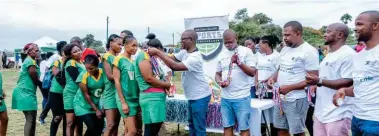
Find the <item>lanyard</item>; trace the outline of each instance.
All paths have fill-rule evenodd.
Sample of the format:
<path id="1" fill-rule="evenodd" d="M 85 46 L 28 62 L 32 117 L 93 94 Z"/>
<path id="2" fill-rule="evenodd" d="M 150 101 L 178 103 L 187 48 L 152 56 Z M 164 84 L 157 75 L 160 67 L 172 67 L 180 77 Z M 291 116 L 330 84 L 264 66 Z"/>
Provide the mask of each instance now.
<path id="1" fill-rule="evenodd" d="M 312 101 L 312 97 L 316 96 L 313 94 L 315 93 L 312 93 L 309 84 L 307 87 L 307 99 L 310 106 L 314 107 L 315 105 Z"/>
<path id="2" fill-rule="evenodd" d="M 230 84 L 231 80 L 231 77 L 234 64 L 231 60 L 230 62 L 228 72 L 226 81 L 223 82 L 227 82 L 227 80 Z M 234 55 L 237 55 L 237 63 L 240 64 L 240 61 L 238 57 L 238 52 L 236 47 L 234 50 Z"/>
<path id="3" fill-rule="evenodd" d="M 279 85 L 275 84 L 273 88 L 273 100 L 276 106 L 277 105 L 279 107 L 280 115 L 283 115 L 284 114 L 283 109 L 283 104 L 281 96 L 283 96 L 283 99 L 285 99 L 285 96 L 280 94 L 280 89 Z"/>
<path id="4" fill-rule="evenodd" d="M 152 66 L 154 75 L 155 75 L 158 80 L 161 74 L 159 67 L 159 64 L 157 58 L 154 56 L 150 56 L 149 54 L 150 60 L 150 62 Z M 146 51 L 148 55 L 148 48 Z"/>

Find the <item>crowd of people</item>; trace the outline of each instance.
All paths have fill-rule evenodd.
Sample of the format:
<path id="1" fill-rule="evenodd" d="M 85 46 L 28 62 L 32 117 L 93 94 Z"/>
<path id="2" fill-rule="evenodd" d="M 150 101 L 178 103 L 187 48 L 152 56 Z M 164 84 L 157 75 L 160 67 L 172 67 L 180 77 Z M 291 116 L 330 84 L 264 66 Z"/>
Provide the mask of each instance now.
<path id="1" fill-rule="evenodd" d="M 379 11 L 364 11 L 355 20 L 355 34 L 358 41 L 364 43 L 365 47 L 358 53 L 344 43 L 350 34 L 347 25 L 340 23 L 334 23 L 329 25 L 324 35 L 325 43 L 330 49 L 320 63 L 319 51 L 303 39 L 303 26 L 297 21 L 290 21 L 283 26 L 283 43 L 274 35 L 268 35 L 261 37 L 249 37 L 244 42 L 245 46 L 238 45 L 236 33 L 230 29 L 225 30 L 223 34 L 223 40 L 226 50 L 221 52 L 215 75 L 215 81 L 222 87 L 221 96 L 221 107 L 224 135 L 233 136 L 236 125 L 241 136 L 250 136 L 250 125 L 251 98 L 266 99 L 271 99 L 275 102 L 273 120 L 269 131 L 272 135 L 287 136 L 291 134 L 297 136 L 304 136 L 306 127 L 310 134 L 316 136 L 347 136 L 351 133 L 355 136 L 379 136 L 379 88 L 377 84 L 379 75 Z M 189 104 L 188 116 L 189 130 L 191 136 L 206 136 L 205 122 L 212 92 L 206 79 L 202 55 L 196 47 L 197 33 L 191 29 L 183 32 L 181 36 L 182 51 L 174 53 L 165 54 L 161 41 L 152 34 L 147 35 L 148 41 L 140 48 L 132 32 L 125 30 L 118 35 L 114 34 L 110 35 L 106 43 L 107 53 L 100 55 L 90 48 L 84 48 L 81 38 L 73 37 L 69 43 L 62 41 L 57 43 L 57 53 L 49 57 L 42 68 L 36 60 L 39 56 L 39 46 L 33 43 L 26 44 L 22 51 L 28 55 L 23 62 L 17 84 L 13 91 L 12 100 L 12 108 L 23 112 L 25 116 L 24 136 L 34 136 L 36 132 L 37 110 L 37 98 L 36 93 L 37 87 L 43 90 L 46 101 L 43 105 L 44 112 L 51 109 L 53 115 L 50 127 L 50 136 L 55 136 L 62 121 L 64 135 L 70 136 L 77 135 L 83 135 L 83 123 L 87 128 L 84 136 L 116 136 L 118 132 L 118 127 L 122 118 L 126 136 L 144 135 L 149 136 L 157 136 L 166 118 L 166 97 L 170 92 L 173 85 L 171 81 L 172 71 L 182 71 L 182 85 Z M 0 136 L 6 135 L 8 119 L 5 102 L 5 96 L 0 79 Z M 46 116 L 42 114 L 38 121 L 42 122 Z M 280 50 L 275 50 L 277 45 L 280 45 Z M 43 72 L 45 77 L 39 78 Z M 261 131 L 266 134 L 266 129 Z"/>

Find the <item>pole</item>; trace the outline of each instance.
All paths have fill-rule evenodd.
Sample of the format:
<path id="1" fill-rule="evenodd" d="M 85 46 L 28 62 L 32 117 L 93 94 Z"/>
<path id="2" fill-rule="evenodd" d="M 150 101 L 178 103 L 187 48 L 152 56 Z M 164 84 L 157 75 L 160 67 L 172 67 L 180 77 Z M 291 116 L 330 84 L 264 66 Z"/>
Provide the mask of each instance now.
<path id="1" fill-rule="evenodd" d="M 106 39 L 108 39 L 108 28 L 109 20 L 109 16 L 107 16 L 106 22 L 107 20 L 106 29 Z"/>
<path id="2" fill-rule="evenodd" d="M 150 27 L 148 27 L 148 35 L 150 32 Z"/>
<path id="3" fill-rule="evenodd" d="M 173 44 L 174 45 L 175 45 L 174 38 L 175 40 L 174 35 L 174 33 L 172 33 L 172 36 L 173 40 L 172 38 L 173 42 L 172 40 Z"/>

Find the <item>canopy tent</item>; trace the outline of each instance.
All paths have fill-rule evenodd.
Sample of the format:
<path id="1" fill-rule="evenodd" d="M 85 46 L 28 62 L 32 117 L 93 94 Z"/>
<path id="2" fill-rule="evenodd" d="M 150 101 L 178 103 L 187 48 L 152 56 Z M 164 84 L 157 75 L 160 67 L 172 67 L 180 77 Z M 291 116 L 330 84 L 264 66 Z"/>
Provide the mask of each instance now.
<path id="1" fill-rule="evenodd" d="M 34 43 L 38 45 L 40 49 L 41 53 L 54 52 L 56 51 L 56 44 L 58 41 L 51 38 L 47 36 L 44 36 L 33 42 Z M 17 53 L 23 53 L 22 48 L 20 49 L 15 49 L 14 52 Z"/>

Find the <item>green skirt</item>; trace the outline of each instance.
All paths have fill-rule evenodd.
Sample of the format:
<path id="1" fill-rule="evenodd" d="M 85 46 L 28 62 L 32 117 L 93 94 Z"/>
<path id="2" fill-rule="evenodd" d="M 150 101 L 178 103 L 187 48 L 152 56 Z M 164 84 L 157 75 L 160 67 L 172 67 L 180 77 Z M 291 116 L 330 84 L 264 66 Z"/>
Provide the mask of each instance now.
<path id="1" fill-rule="evenodd" d="M 76 92 L 67 91 L 66 88 L 63 92 L 63 99 L 64 109 L 67 110 L 73 110 L 74 108 L 74 100 L 76 93 Z"/>
<path id="2" fill-rule="evenodd" d="M 118 107 L 118 105 L 116 103 L 116 94 L 115 96 L 116 92 L 117 94 L 116 89 L 112 83 L 106 83 L 105 89 L 101 98 L 102 104 L 102 108 L 106 110 L 111 109 L 117 109 Z"/>
<path id="3" fill-rule="evenodd" d="M 142 112 L 142 116 L 143 124 L 147 124 L 163 122 L 166 120 L 166 94 L 164 93 L 160 93 L 152 92 L 150 93 L 140 93 L 140 97 L 139 100 Z"/>
<path id="4" fill-rule="evenodd" d="M 30 111 L 37 110 L 37 103 L 36 90 L 33 91 L 31 90 L 24 89 L 17 87 L 13 90 L 12 99 L 12 109 L 16 109 L 22 111 Z"/>
<path id="5" fill-rule="evenodd" d="M 122 106 L 121 101 L 118 95 L 118 93 L 116 93 L 115 101 L 120 114 L 122 118 L 132 117 L 137 115 L 138 109 L 139 104 L 138 99 L 125 99 L 129 107 L 129 111 L 128 115 L 124 114 L 123 109 L 122 111 Z"/>

